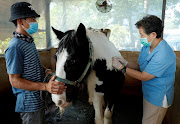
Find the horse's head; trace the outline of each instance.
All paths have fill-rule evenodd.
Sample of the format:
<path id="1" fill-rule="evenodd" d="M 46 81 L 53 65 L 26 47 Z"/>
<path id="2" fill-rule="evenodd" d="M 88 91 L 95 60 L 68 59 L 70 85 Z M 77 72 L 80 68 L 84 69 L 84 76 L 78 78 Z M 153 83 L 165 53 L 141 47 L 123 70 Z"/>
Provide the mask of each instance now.
<path id="1" fill-rule="evenodd" d="M 53 28 L 52 27 L 53 30 L 60 42 L 55 56 L 57 61 L 56 64 L 56 76 L 62 78 L 62 79 L 66 79 L 70 81 L 76 81 L 80 78 L 86 67 L 89 59 L 89 44 L 88 40 L 86 36 L 86 30 L 83 24 L 80 24 L 76 32 L 75 30 L 71 30 L 64 32 L 59 31 Z M 58 96 L 56 100 L 52 100 L 56 103 L 57 106 L 62 106 L 68 102 L 71 102 L 77 95 L 77 91 L 78 87 L 76 86 L 80 85 L 75 86 L 67 84 L 66 83 L 67 87 L 66 93 L 63 94 Z"/>

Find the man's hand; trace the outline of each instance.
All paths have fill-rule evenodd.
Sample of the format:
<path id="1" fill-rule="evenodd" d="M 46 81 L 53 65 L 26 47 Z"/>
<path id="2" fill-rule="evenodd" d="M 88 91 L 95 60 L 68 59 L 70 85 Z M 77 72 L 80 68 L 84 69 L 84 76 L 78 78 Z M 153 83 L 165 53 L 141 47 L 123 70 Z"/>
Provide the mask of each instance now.
<path id="1" fill-rule="evenodd" d="M 127 66 L 128 62 L 129 61 L 127 61 L 121 56 L 117 56 L 113 57 L 113 58 L 121 62 L 123 64 L 121 65 Z"/>
<path id="2" fill-rule="evenodd" d="M 65 90 L 66 92 L 66 88 L 68 87 L 64 86 L 65 84 L 61 82 L 56 82 L 55 79 L 56 76 L 53 76 L 50 80 L 46 85 L 45 87 L 46 91 L 50 92 L 52 94 L 62 94 Z"/>
<path id="3" fill-rule="evenodd" d="M 113 57 L 112 60 L 112 66 L 117 69 L 120 70 L 123 66 L 120 61 L 116 58 Z"/>

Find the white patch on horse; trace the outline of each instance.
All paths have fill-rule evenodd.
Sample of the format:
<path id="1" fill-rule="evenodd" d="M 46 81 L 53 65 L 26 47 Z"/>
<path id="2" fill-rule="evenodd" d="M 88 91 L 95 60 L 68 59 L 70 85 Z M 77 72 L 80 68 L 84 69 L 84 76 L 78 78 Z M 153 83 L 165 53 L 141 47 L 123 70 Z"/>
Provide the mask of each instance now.
<path id="1" fill-rule="evenodd" d="M 92 42 L 94 49 L 94 62 L 97 59 L 105 59 L 107 63 L 107 69 L 113 70 L 111 69 L 113 69 L 112 64 L 112 57 L 115 56 L 121 56 L 120 52 L 117 49 L 112 42 L 109 41 L 102 32 L 92 31 L 94 30 L 88 30 L 87 28 L 86 32 L 87 30 L 87 36 L 89 37 Z"/>
<path id="2" fill-rule="evenodd" d="M 108 107 L 106 107 L 104 114 L 104 124 L 111 124 L 112 122 L 111 117 L 112 119 L 112 112 L 114 108 L 114 105 L 110 111 Z"/>
<path id="3" fill-rule="evenodd" d="M 104 95 L 103 94 L 98 92 L 94 92 L 93 104 L 95 111 L 95 124 L 105 124 L 104 122 L 104 118 L 103 115 L 104 117 L 104 112 L 103 108 L 104 104 Z"/>
<path id="4" fill-rule="evenodd" d="M 93 100 L 95 89 L 95 78 L 93 77 L 96 77 L 95 74 L 96 76 L 95 71 L 92 71 L 88 77 L 87 81 L 88 87 L 89 98 L 89 102 L 92 106 L 93 102 Z"/>
<path id="5" fill-rule="evenodd" d="M 57 54 L 57 63 L 59 64 L 56 64 L 56 76 L 61 77 L 59 78 L 64 78 L 64 79 L 66 78 L 66 74 L 64 70 L 64 65 L 67 59 L 68 55 L 68 53 L 66 49 L 63 49 L 61 53 L 59 54 Z M 70 104 L 66 102 L 66 92 L 62 92 L 64 93 L 60 95 L 56 94 L 52 94 L 52 100 L 56 105 L 56 106 L 60 107 L 60 110 L 62 114 L 63 112 L 65 107 L 66 107 Z M 57 81 L 56 79 L 55 81 Z"/>
<path id="6" fill-rule="evenodd" d="M 63 49 L 61 53 L 59 54 L 57 54 L 57 62 L 55 62 L 59 64 L 56 64 L 56 75 L 61 78 L 65 78 L 64 79 L 66 78 L 66 74 L 64 70 L 64 65 L 67 59 L 68 55 L 68 53 L 66 49 Z"/>
<path id="7" fill-rule="evenodd" d="M 95 76 L 95 81 L 98 86 L 102 85 L 104 83 L 102 81 L 98 81 L 100 80 L 96 77 Z"/>

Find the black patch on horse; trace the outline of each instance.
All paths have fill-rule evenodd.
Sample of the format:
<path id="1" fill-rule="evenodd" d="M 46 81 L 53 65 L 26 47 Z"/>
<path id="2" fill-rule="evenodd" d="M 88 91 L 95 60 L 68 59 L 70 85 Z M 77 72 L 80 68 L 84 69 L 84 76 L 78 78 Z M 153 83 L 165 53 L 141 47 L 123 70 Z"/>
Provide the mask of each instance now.
<path id="1" fill-rule="evenodd" d="M 104 93 L 104 99 L 106 104 L 108 104 L 108 108 L 111 110 L 112 106 L 117 103 L 119 102 L 120 98 L 117 97 L 120 96 L 120 91 L 123 86 L 125 78 L 124 74 L 122 72 L 115 69 L 111 70 L 108 70 L 106 65 L 106 61 L 105 59 L 99 60 L 101 59 L 97 59 L 95 62 L 93 70 L 94 69 L 96 72 L 96 76 L 97 76 L 99 80 L 103 82 L 103 84 L 99 86 L 100 85 L 96 85 L 96 89 L 95 87 L 96 92 L 100 92 Z"/>

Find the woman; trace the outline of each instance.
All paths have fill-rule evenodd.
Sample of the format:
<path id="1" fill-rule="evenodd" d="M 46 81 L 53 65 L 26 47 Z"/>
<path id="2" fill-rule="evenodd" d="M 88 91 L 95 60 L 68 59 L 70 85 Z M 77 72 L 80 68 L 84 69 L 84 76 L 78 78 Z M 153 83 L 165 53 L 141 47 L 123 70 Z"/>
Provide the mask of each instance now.
<path id="1" fill-rule="evenodd" d="M 175 73 L 176 69 L 176 56 L 172 49 L 171 48 L 167 43 L 166 41 L 161 38 L 162 33 L 163 29 L 162 21 L 157 16 L 151 15 L 147 15 L 149 16 L 146 16 L 135 24 L 136 26 L 139 30 L 140 36 L 141 36 L 140 41 L 143 45 L 136 65 L 136 63 L 127 62 L 123 57 L 113 57 L 112 62 L 114 68 L 118 69 L 132 77 L 138 79 L 142 81 L 143 101 L 143 115 L 142 124 L 161 124 L 164 117 L 169 106 L 172 105 L 174 92 Z"/>

